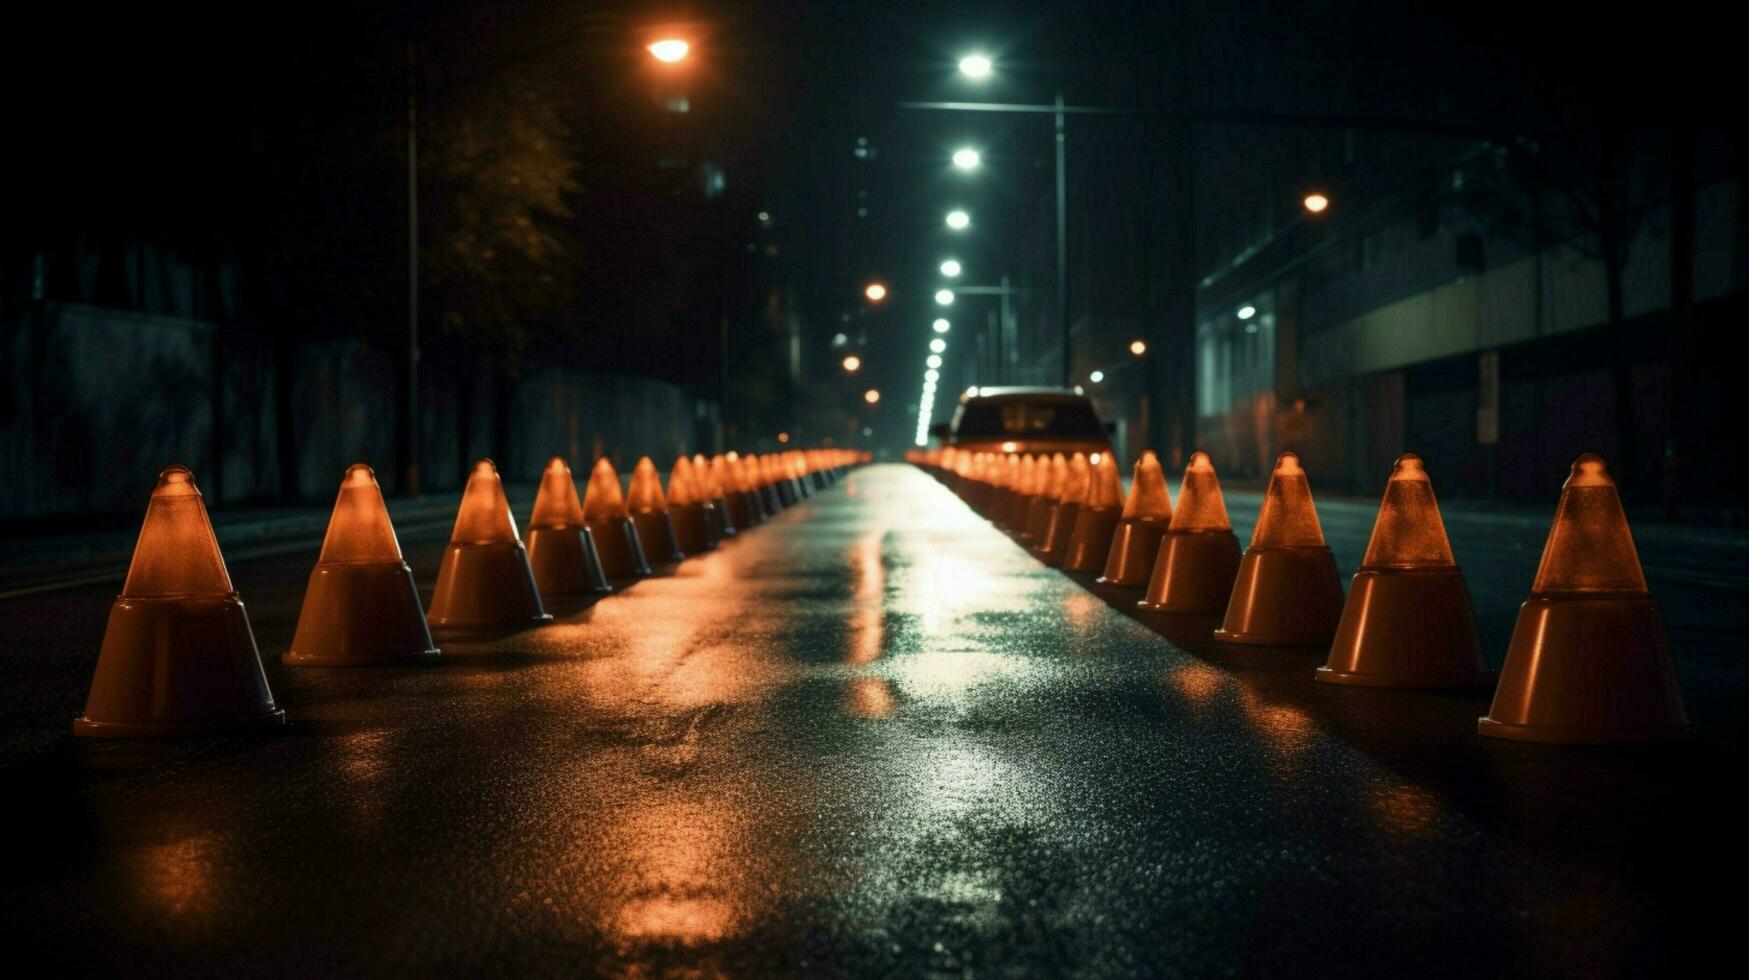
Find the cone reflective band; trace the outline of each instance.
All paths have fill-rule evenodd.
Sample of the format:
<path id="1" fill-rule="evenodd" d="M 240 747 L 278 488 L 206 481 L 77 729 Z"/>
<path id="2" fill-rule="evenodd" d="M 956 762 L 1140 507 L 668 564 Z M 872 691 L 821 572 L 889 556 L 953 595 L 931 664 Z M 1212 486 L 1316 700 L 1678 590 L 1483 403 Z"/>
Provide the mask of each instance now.
<path id="1" fill-rule="evenodd" d="M 1089 486 L 1066 546 L 1062 566 L 1066 572 L 1103 570 L 1111 546 L 1111 542 L 1125 503 L 1118 468 L 1113 454 L 1108 451 L 1100 454 L 1100 461 L 1093 471 Z"/>
<path id="2" fill-rule="evenodd" d="M 1217 640 L 1234 643 L 1292 646 L 1321 646 L 1331 643 L 1343 606 L 1343 594 L 1333 556 L 1325 544 L 1305 473 L 1295 453 L 1282 453 L 1272 473 L 1252 541 L 1241 562 L 1221 628 L 1213 634 Z"/>
<path id="3" fill-rule="evenodd" d="M 148 502 L 146 515 L 122 592 L 112 605 L 84 711 L 72 726 L 76 735 L 91 737 L 139 737 L 259 729 L 283 725 L 285 717 L 269 689 L 243 603 L 233 588 L 200 494 L 188 469 L 179 465 L 164 469 Z"/>
<path id="4" fill-rule="evenodd" d="M 617 473 L 609 460 L 603 456 L 594 466 L 584 495 L 583 506 L 585 519 L 594 537 L 604 572 L 610 579 L 644 577 L 652 574 L 635 526 L 629 515 Z"/>
<path id="5" fill-rule="evenodd" d="M 1521 607 L 1489 713 L 1477 723 L 1482 735 L 1519 740 L 1573 744 L 1641 743 L 1683 738 L 1688 726 L 1658 604 L 1649 593 L 1613 479 L 1601 458 L 1590 453 L 1578 457 L 1565 483 L 1530 597 Z"/>
<path id="6" fill-rule="evenodd" d="M 310 577 L 292 644 L 282 661 L 295 666 L 365 666 L 431 662 L 440 656 L 430 634 L 411 569 L 404 560 L 373 470 L 362 462 L 349 468 L 342 481 L 319 559 Z"/>
<path id="7" fill-rule="evenodd" d="M 1078 452 L 1070 457 L 1060 493 L 1052 508 L 1042 534 L 1034 543 L 1033 553 L 1047 564 L 1060 565 L 1076 522 L 1082 502 L 1087 496 L 1091 482 L 1092 472 L 1085 455 Z"/>
<path id="8" fill-rule="evenodd" d="M 1039 478 L 1039 492 L 1030 504 L 1023 539 L 1036 546 L 1043 543 L 1048 533 L 1051 519 L 1068 478 L 1068 459 L 1063 453 L 1056 453 L 1047 462 L 1041 460 L 1040 465 L 1042 472 Z"/>
<path id="9" fill-rule="evenodd" d="M 518 536 L 496 467 L 488 458 L 477 462 L 469 476 L 449 543 L 443 555 L 429 616 L 432 625 L 465 629 L 494 628 L 543 623 L 552 620 L 543 607 L 523 543 Z"/>
<path id="10" fill-rule="evenodd" d="M 659 475 L 648 456 L 640 458 L 634 469 L 627 501 L 627 507 L 648 561 L 656 562 L 680 561 L 686 556 L 678 542 L 662 489 Z"/>
<path id="11" fill-rule="evenodd" d="M 1137 607 L 1151 611 L 1198 617 L 1218 617 L 1225 612 L 1240 562 L 1240 547 L 1233 532 L 1213 463 L 1205 451 L 1194 452 L 1186 467 L 1178 501 L 1161 542 L 1145 595 Z"/>
<path id="12" fill-rule="evenodd" d="M 538 590 L 543 597 L 567 597 L 611 593 L 591 531 L 587 525 L 571 469 L 563 458 L 555 456 L 550 459 L 543 473 L 525 537 L 526 551 Z"/>
<path id="13" fill-rule="evenodd" d="M 1145 450 L 1135 465 L 1131 487 L 1114 533 L 1099 582 L 1103 584 L 1141 587 L 1147 585 L 1157 557 L 1161 540 L 1170 522 L 1172 507 L 1162 468 L 1155 453 Z"/>
<path id="14" fill-rule="evenodd" d="M 677 459 L 670 476 L 667 513 L 680 551 L 686 554 L 697 554 L 716 547 L 718 539 L 707 513 L 707 502 L 697 473 L 688 457 L 682 456 Z"/>
<path id="15" fill-rule="evenodd" d="M 1363 562 L 1352 581 L 1329 659 L 1316 673 L 1318 681 L 1370 686 L 1403 687 L 1453 687 L 1481 685 L 1490 678 L 1484 663 L 1467 584 L 1453 557 L 1428 474 L 1417 456 L 1410 454 L 1400 457 L 1393 468 Z"/>

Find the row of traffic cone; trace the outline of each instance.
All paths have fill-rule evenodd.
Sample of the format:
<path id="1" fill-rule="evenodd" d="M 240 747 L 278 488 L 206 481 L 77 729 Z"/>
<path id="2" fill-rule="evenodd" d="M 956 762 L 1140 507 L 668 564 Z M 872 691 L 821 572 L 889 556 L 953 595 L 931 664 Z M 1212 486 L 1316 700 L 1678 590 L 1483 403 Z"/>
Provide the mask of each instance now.
<path id="1" fill-rule="evenodd" d="M 544 471 L 525 539 L 519 536 L 498 474 L 490 459 L 477 462 L 467 482 L 427 617 L 372 470 L 361 462 L 346 470 L 285 663 L 298 666 L 368 666 L 430 662 L 440 657 L 430 626 L 470 629 L 535 625 L 552 620 L 541 599 L 611 592 L 610 579 L 649 576 L 646 539 L 659 560 L 677 560 L 773 516 L 785 497 L 793 501 L 831 485 L 864 455 L 840 450 L 808 450 L 758 457 L 683 457 L 675 463 L 666 495 L 648 457 L 635 468 L 629 504 L 610 461 L 598 460 L 581 501 L 566 460 L 555 456 Z M 122 593 L 112 606 L 84 714 L 73 725 L 78 735 L 123 737 L 250 729 L 283 725 L 286 716 L 271 694 L 242 600 L 234 590 L 193 473 L 178 464 L 163 471 L 151 497 Z"/>
<path id="2" fill-rule="evenodd" d="M 1345 598 L 1334 559 L 1325 542 L 1304 470 L 1293 452 L 1277 459 L 1249 547 L 1241 556 L 1211 459 L 1204 451 L 1192 454 L 1174 509 L 1155 453 L 1142 453 L 1127 499 L 1118 495 L 1116 462 L 1107 454 L 1009 457 L 946 448 L 912 457 L 939 475 L 972 506 L 1023 541 L 1040 559 L 1070 571 L 1102 569 L 1101 584 L 1145 588 L 1139 609 L 1221 621 L 1212 636 L 1221 642 L 1277 646 L 1330 646 L 1330 656 L 1315 678 L 1326 683 L 1403 688 L 1470 687 L 1489 683 L 1467 584 L 1453 556 L 1426 468 L 1414 454 L 1402 456 L 1393 468 L 1363 562 Z M 1478 721 L 1481 734 L 1521 740 L 1572 743 L 1644 742 L 1679 737 L 1688 728 L 1657 604 L 1647 589 L 1615 486 L 1601 457 L 1587 453 L 1572 464 L 1530 597 L 1522 606 L 1489 714 Z"/>

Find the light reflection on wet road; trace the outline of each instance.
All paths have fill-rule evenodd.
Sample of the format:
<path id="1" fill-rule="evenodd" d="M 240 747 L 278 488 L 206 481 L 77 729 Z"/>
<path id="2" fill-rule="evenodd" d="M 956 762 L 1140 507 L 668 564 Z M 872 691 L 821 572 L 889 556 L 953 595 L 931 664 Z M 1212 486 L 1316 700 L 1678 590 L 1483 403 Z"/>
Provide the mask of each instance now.
<path id="1" fill-rule="evenodd" d="M 1397 718 L 1474 718 L 1467 701 L 1359 700 L 1348 691 L 1311 695 L 1307 655 L 1269 650 L 1223 656 L 1173 642 L 1027 555 L 918 470 L 876 465 L 718 551 L 582 609 L 560 609 L 556 625 L 490 642 L 445 642 L 446 664 L 419 670 L 269 671 L 298 727 L 284 739 L 89 745 L 61 736 L 88 679 L 89 657 L 41 674 L 42 707 L 12 715 L 31 734 L 8 738 L 6 789 L 29 810 L 24 831 L 50 843 L 16 862 L 0 913 L 30 946 L 66 966 L 144 972 L 843 973 L 1456 972 L 1586 971 L 1702 950 L 1707 927 L 1671 876 L 1645 867 L 1695 859 L 1706 840 L 1664 840 L 1661 810 L 1707 802 L 1694 779 L 1647 780 L 1648 766 L 1477 745 L 1472 731 L 1417 743 L 1390 730 Z M 285 649 L 307 567 L 302 556 L 233 568 L 270 660 Z M 1622 811 L 1568 840 L 1584 802 L 1562 804 L 1549 759 Z M 83 624 L 37 630 L 34 642 L 83 649 Z M 412 542 L 407 551 L 426 589 L 440 542 Z"/>

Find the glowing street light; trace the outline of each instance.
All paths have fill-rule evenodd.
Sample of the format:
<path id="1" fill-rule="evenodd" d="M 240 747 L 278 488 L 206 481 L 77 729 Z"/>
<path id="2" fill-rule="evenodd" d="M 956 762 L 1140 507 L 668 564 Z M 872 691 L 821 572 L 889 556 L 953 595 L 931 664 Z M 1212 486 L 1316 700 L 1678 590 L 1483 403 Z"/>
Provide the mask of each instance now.
<path id="1" fill-rule="evenodd" d="M 929 369 L 924 372 L 925 384 L 925 388 L 929 390 L 933 390 L 939 378 L 939 371 L 935 369 Z"/>
<path id="2" fill-rule="evenodd" d="M 970 219 L 968 213 L 963 210 L 954 210 L 947 214 L 945 220 L 948 227 L 954 230 L 964 230 L 970 225 Z"/>
<path id="3" fill-rule="evenodd" d="M 1244 305 L 1235 313 L 1239 320 L 1249 320 L 1256 315 L 1256 308 L 1251 305 Z"/>
<path id="4" fill-rule="evenodd" d="M 961 58 L 958 63 L 958 68 L 961 73 L 974 80 L 981 80 L 990 76 L 993 70 L 993 63 L 989 57 L 980 53 L 973 53 Z"/>
<path id="5" fill-rule="evenodd" d="M 1312 192 L 1305 196 L 1302 203 L 1305 209 L 1312 214 L 1321 214 L 1329 208 L 1331 201 L 1324 193 Z"/>
<path id="6" fill-rule="evenodd" d="M 879 391 L 871 388 L 865 391 L 863 397 L 865 402 L 871 405 L 879 403 L 881 396 Z"/>
<path id="7" fill-rule="evenodd" d="M 1104 373 L 1100 370 L 1095 370 L 1090 373 L 1089 378 L 1091 382 L 1096 384 L 1102 382 L 1104 379 Z"/>
<path id="8" fill-rule="evenodd" d="M 944 353 L 947 345 L 945 340 L 941 338 L 935 338 L 931 340 L 929 346 L 932 353 Z"/>
<path id="9" fill-rule="evenodd" d="M 952 291 L 944 288 L 937 291 L 934 297 L 937 304 L 945 306 L 950 305 L 954 302 L 955 297 Z"/>
<path id="10" fill-rule="evenodd" d="M 862 361 L 860 357 L 856 355 L 849 355 L 842 359 L 842 366 L 845 371 L 849 373 L 854 373 L 859 370 L 862 365 Z"/>
<path id="11" fill-rule="evenodd" d="M 1146 344 L 1142 339 L 1138 339 L 1131 342 L 1129 349 L 1132 355 L 1139 357 L 1144 355 L 1148 349 Z"/>
<path id="12" fill-rule="evenodd" d="M 938 318 L 933 321 L 932 328 L 937 333 L 947 333 L 951 328 L 950 321 L 944 318 Z"/>
<path id="13" fill-rule="evenodd" d="M 888 294 L 888 288 L 882 283 L 877 281 L 869 283 L 865 288 L 864 293 L 865 297 L 871 302 L 878 303 L 884 300 Z"/>
<path id="14" fill-rule="evenodd" d="M 962 267 L 961 263 L 953 259 L 949 259 L 942 262 L 939 268 L 942 275 L 951 278 L 958 277 L 962 271 Z"/>
<path id="15" fill-rule="evenodd" d="M 926 359 L 926 364 L 928 368 L 934 369 L 938 369 L 942 366 L 943 360 L 941 356 L 936 354 L 931 354 Z"/>
<path id="16" fill-rule="evenodd" d="M 952 155 L 952 162 L 955 167 L 964 171 L 976 170 L 981 164 L 981 155 L 978 150 L 967 147 L 956 150 Z"/>
<path id="17" fill-rule="evenodd" d="M 660 62 L 672 64 L 684 60 L 690 52 L 690 45 L 687 41 L 676 38 L 663 38 L 649 44 L 646 49 Z"/>

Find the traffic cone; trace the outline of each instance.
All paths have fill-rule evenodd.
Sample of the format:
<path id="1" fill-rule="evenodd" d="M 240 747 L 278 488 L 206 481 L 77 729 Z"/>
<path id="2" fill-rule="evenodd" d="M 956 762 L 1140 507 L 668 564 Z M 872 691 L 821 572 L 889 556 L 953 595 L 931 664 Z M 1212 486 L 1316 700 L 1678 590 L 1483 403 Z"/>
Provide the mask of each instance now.
<path id="1" fill-rule="evenodd" d="M 523 543 L 518 536 L 496 467 L 488 458 L 476 463 L 467 483 L 449 545 L 443 555 L 429 615 L 431 624 L 466 629 L 488 628 L 547 622 L 553 618 L 544 610 Z"/>
<path id="2" fill-rule="evenodd" d="M 743 461 L 735 452 L 731 451 L 722 457 L 725 484 L 728 489 L 731 511 L 737 528 L 744 530 L 763 522 L 766 518 L 755 484 L 750 479 Z"/>
<path id="3" fill-rule="evenodd" d="M 716 547 L 719 539 L 707 510 L 710 504 L 701 487 L 699 473 L 686 456 L 682 455 L 677 460 L 671 472 L 668 493 L 668 515 L 680 550 L 686 554 L 697 554 Z"/>
<path id="4" fill-rule="evenodd" d="M 1490 679 L 1484 663 L 1467 586 L 1451 552 L 1430 480 L 1419 457 L 1407 453 L 1395 463 L 1361 568 L 1352 579 L 1328 662 L 1315 673 L 1318 681 L 1380 687 L 1459 687 L 1480 685 Z"/>
<path id="5" fill-rule="evenodd" d="M 1287 646 L 1314 646 L 1331 644 L 1343 605 L 1343 593 L 1332 553 L 1325 544 L 1305 473 L 1296 455 L 1290 452 L 1279 455 L 1250 545 L 1243 557 L 1222 626 L 1213 634 L 1217 640 L 1234 643 Z"/>
<path id="6" fill-rule="evenodd" d="M 1060 565 L 1076 522 L 1082 504 L 1091 488 L 1092 471 L 1085 455 L 1078 452 L 1070 457 L 1061 492 L 1050 512 L 1047 526 L 1032 548 L 1033 554 L 1049 565 Z"/>
<path id="7" fill-rule="evenodd" d="M 693 467 L 706 508 L 706 516 L 718 541 L 736 535 L 737 529 L 731 518 L 727 500 L 727 489 L 722 480 L 721 470 L 710 459 L 702 454 L 695 454 L 692 459 Z"/>
<path id="8" fill-rule="evenodd" d="M 586 522 L 592 532 L 605 575 L 609 578 L 642 578 L 652 574 L 639 534 L 629 514 L 622 492 L 619 478 L 610 460 L 603 456 L 594 466 L 584 494 L 583 509 Z"/>
<path id="9" fill-rule="evenodd" d="M 657 472 L 652 461 L 646 456 L 640 458 L 634 469 L 627 502 L 628 508 L 647 558 L 653 562 L 681 561 L 686 556 L 678 542 L 671 516 L 668 511 Z"/>
<path id="10" fill-rule="evenodd" d="M 1529 600 L 1522 604 L 1489 714 L 1477 723 L 1481 735 L 1519 740 L 1571 744 L 1643 743 L 1683 738 L 1688 725 L 1658 605 L 1648 590 L 1616 488 L 1601 457 L 1587 452 L 1575 461 L 1564 487 Z"/>
<path id="11" fill-rule="evenodd" d="M 429 662 L 438 658 L 410 566 L 405 562 L 372 468 L 361 463 L 349 467 L 342 481 L 318 562 L 312 571 L 290 649 L 281 657 L 284 664 L 303 666 L 365 666 Z"/>
<path id="12" fill-rule="evenodd" d="M 584 517 L 571 470 L 563 457 L 551 457 L 543 474 L 525 537 L 526 551 L 539 592 L 548 597 L 611 593 L 594 536 Z"/>
<path id="13" fill-rule="evenodd" d="M 987 516 L 991 523 L 1000 529 L 1007 529 L 1007 516 L 1016 495 L 1015 481 L 1018 477 L 1018 456 L 1013 453 L 994 457 L 992 468 L 993 487 Z"/>
<path id="14" fill-rule="evenodd" d="M 1035 545 L 1044 542 L 1047 537 L 1051 518 L 1068 478 L 1068 461 L 1064 454 L 1056 453 L 1047 461 L 1040 459 L 1038 481 L 1038 492 L 1029 504 L 1025 528 L 1022 539 Z"/>
<path id="15" fill-rule="evenodd" d="M 1038 477 L 1038 462 L 1033 454 L 1019 457 L 1011 489 L 1010 498 L 1000 523 L 1012 536 L 1024 533 L 1031 502 L 1036 493 Z"/>
<path id="16" fill-rule="evenodd" d="M 784 506 L 778 494 L 775 484 L 768 478 L 769 466 L 765 458 L 750 454 L 745 460 L 745 468 L 748 482 L 755 492 L 760 504 L 764 519 L 773 518 Z"/>
<path id="17" fill-rule="evenodd" d="M 1226 610 L 1240 562 L 1240 547 L 1231 526 L 1218 478 L 1208 453 L 1197 450 L 1189 460 L 1180 489 L 1180 497 L 1161 543 L 1144 598 L 1137 605 L 1139 609 L 1194 617 L 1218 617 Z"/>
<path id="18" fill-rule="evenodd" d="M 1062 566 L 1065 571 L 1078 572 L 1102 570 L 1109 554 L 1114 533 L 1125 504 L 1119 473 L 1114 455 L 1110 451 L 1097 454 L 1099 461 L 1093 472 L 1087 495 L 1078 511 L 1075 524 L 1066 546 Z"/>
<path id="19" fill-rule="evenodd" d="M 1131 487 L 1109 549 L 1100 583 L 1127 586 L 1146 586 L 1153 569 L 1162 538 L 1173 516 L 1170 496 L 1158 458 L 1153 451 L 1145 451 L 1135 464 Z"/>
<path id="20" fill-rule="evenodd" d="M 123 590 L 112 605 L 83 715 L 72 723 L 75 735 L 93 737 L 138 737 L 260 729 L 282 725 L 286 719 L 269 690 L 244 606 L 234 589 L 191 471 L 177 464 L 162 471 L 151 497 Z"/>

